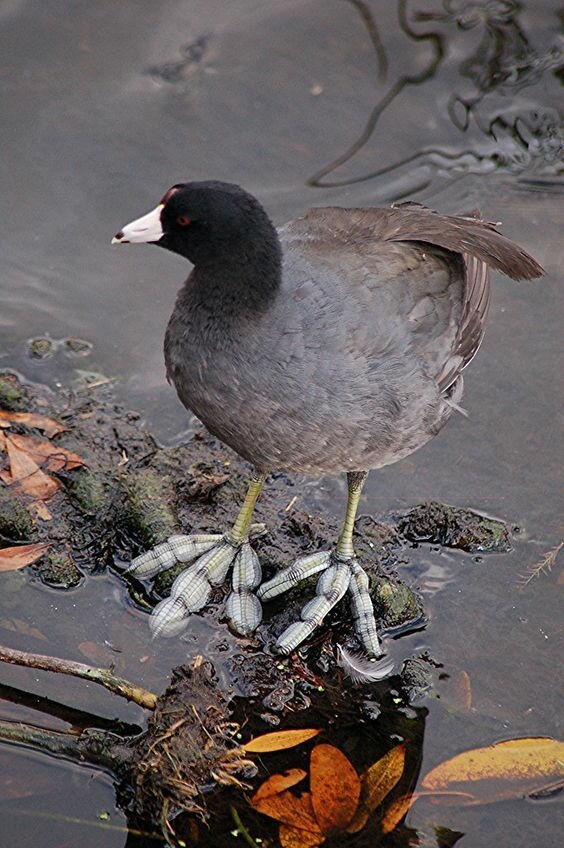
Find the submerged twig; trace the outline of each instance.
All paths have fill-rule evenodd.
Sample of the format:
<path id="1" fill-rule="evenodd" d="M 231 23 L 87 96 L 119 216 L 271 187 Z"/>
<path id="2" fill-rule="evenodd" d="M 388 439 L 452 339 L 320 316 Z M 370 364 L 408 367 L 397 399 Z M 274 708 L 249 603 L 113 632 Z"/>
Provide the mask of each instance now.
<path id="1" fill-rule="evenodd" d="M 564 540 L 552 549 L 544 554 L 540 561 L 532 565 L 527 567 L 526 572 L 518 576 L 517 586 L 521 591 L 525 588 L 535 579 L 542 575 L 550 573 L 562 548 L 564 547 Z"/>
<path id="2" fill-rule="evenodd" d="M 131 758 L 131 753 L 120 737 L 104 731 L 90 729 L 77 736 L 73 734 L 44 729 L 25 724 L 1 720 L 0 725 L 0 740 L 22 745 L 27 745 L 47 753 L 65 757 L 81 763 L 86 762 L 109 769 L 116 775 L 126 766 Z"/>
<path id="3" fill-rule="evenodd" d="M 157 702 L 157 696 L 151 692 L 135 685 L 121 677 L 115 676 L 111 670 L 90 666 L 86 664 L 54 657 L 20 651 L 0 646 L 0 661 L 22 666 L 45 670 L 53 672 L 67 674 L 94 682 L 121 696 L 147 709 L 154 710 Z"/>
<path id="4" fill-rule="evenodd" d="M 238 835 L 240 835 L 250 848 L 259 848 L 259 844 L 255 841 L 246 828 L 242 821 L 238 811 L 234 805 L 230 805 L 230 810 L 232 818 L 237 828 Z"/>

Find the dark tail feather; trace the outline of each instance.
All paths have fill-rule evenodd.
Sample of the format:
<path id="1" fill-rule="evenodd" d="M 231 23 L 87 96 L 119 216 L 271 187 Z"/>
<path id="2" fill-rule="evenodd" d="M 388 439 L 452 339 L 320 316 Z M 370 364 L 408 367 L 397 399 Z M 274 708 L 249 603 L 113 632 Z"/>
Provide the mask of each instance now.
<path id="1" fill-rule="evenodd" d="M 518 245 L 499 233 L 494 223 L 482 220 L 477 209 L 460 216 L 442 216 L 424 207 L 414 204 L 403 204 L 396 207 L 401 214 L 402 219 L 398 234 L 391 237 L 395 240 L 414 240 L 431 243 L 451 251 L 470 255 L 505 274 L 514 280 L 531 279 L 544 275 L 544 270 L 537 261 Z"/>

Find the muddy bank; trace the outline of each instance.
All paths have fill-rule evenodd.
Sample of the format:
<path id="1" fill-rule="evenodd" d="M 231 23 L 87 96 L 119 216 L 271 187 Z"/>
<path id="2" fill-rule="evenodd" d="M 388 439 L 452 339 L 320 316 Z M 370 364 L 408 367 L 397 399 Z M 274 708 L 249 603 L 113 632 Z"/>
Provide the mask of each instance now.
<path id="1" fill-rule="evenodd" d="M 395 669 L 388 680 L 354 685 L 336 662 L 338 644 L 357 647 L 347 606 L 339 605 L 307 646 L 290 657 L 276 658 L 271 651 L 278 634 L 299 616 L 299 610 L 312 593 L 314 578 L 265 608 L 265 620 L 253 638 L 241 640 L 241 651 L 221 661 L 228 664 L 243 698 L 223 690 L 210 656 L 175 671 L 170 687 L 160 696 L 146 732 L 133 739 L 97 730 L 82 735 L 77 757 L 110 768 L 116 777 L 120 806 L 129 813 L 132 826 L 181 840 L 220 846 L 233 825 L 231 805 L 243 803 L 243 790 L 265 776 L 265 764 L 252 762 L 237 747 L 239 740 L 265 732 L 265 728 L 312 726 L 324 730 L 333 740 L 349 746 L 359 727 L 378 719 L 383 755 L 391 735 L 412 740 L 407 783 L 418 769 L 417 739 L 422 739 L 423 712 L 408 707 L 412 695 L 426 686 L 435 664 L 431 657 L 418 657 Z M 248 469 L 242 461 L 202 430 L 182 447 L 161 449 L 144 430 L 139 415 L 115 404 L 109 381 L 55 394 L 40 386 L 22 384 L 14 373 L 0 374 L 0 422 L 5 446 L 0 487 L 0 549 L 39 543 L 50 544 L 48 551 L 30 566 L 44 583 L 64 590 L 79 584 L 90 575 L 108 567 L 121 575 L 131 557 L 178 531 L 216 531 L 229 527 L 244 493 Z M 475 551 L 507 549 L 507 533 L 503 525 L 469 512 L 431 502 L 385 524 L 368 514 L 358 518 L 355 541 L 357 552 L 371 578 L 371 592 L 380 629 L 397 634 L 424 624 L 424 609 L 416 588 L 399 580 L 398 568 L 404 549 L 425 540 Z M 254 541 L 267 577 L 300 554 L 333 546 L 338 524 L 326 516 L 309 514 L 294 507 L 296 488 L 291 477 L 277 473 L 269 479 L 257 507 L 256 520 L 265 524 L 266 532 Z M 41 472 L 57 484 L 44 498 L 14 477 L 14 449 L 31 451 Z M 148 586 L 123 576 L 133 601 L 146 611 L 166 593 L 177 567 Z M 220 616 L 226 591 L 220 587 L 201 614 L 215 621 Z M 296 761 L 280 753 L 276 768 L 288 767 Z M 359 742 L 357 768 L 365 767 Z M 46 442 L 55 450 L 41 459 Z"/>

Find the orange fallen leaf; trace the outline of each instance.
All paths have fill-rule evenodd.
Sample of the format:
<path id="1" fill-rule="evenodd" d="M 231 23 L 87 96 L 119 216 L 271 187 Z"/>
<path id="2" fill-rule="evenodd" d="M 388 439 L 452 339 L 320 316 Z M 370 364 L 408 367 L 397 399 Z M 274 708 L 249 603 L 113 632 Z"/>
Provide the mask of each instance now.
<path id="1" fill-rule="evenodd" d="M 405 745 L 401 744 L 388 751 L 383 757 L 368 768 L 361 777 L 361 792 L 360 801 L 357 812 L 347 828 L 347 832 L 356 833 L 364 827 L 370 817 L 398 782 L 403 774 L 405 763 Z"/>
<path id="2" fill-rule="evenodd" d="M 51 544 L 33 544 L 11 547 L 0 549 L 0 573 L 19 569 L 28 565 L 34 562 L 50 548 Z"/>
<path id="3" fill-rule="evenodd" d="M 304 793 L 300 796 L 296 796 L 288 790 L 275 795 L 251 800 L 252 806 L 258 811 L 280 822 L 322 836 L 321 830 L 315 816 L 310 793 Z"/>
<path id="4" fill-rule="evenodd" d="M 36 413 L 23 413 L 0 410 L 0 427 L 6 428 L 15 423 L 20 423 L 43 431 L 50 438 L 67 429 L 59 423 L 43 415 Z"/>
<path id="5" fill-rule="evenodd" d="M 264 753 L 278 751 L 294 747 L 301 744 L 318 735 L 321 731 L 318 729 L 295 729 L 297 730 L 277 731 L 262 735 L 241 746 L 247 753 Z"/>
<path id="6" fill-rule="evenodd" d="M 393 831 L 405 816 L 416 799 L 416 793 L 399 797 L 392 802 L 386 811 L 381 821 L 380 826 L 383 833 L 387 834 Z"/>
<path id="7" fill-rule="evenodd" d="M 344 830 L 351 820 L 357 808 L 360 795 L 360 779 L 355 769 L 345 755 L 337 748 L 328 744 L 319 744 L 314 747 L 311 753 L 310 768 L 310 783 L 313 807 L 316 819 L 323 833 L 327 835 Z"/>
<path id="8" fill-rule="evenodd" d="M 28 454 L 15 445 L 9 436 L 7 440 L 7 451 L 10 464 L 10 485 L 26 494 L 40 500 L 49 500 L 61 487 L 60 483 L 43 472 Z"/>
<path id="9" fill-rule="evenodd" d="M 251 802 L 254 806 L 255 802 L 267 797 L 278 794 L 297 784 L 307 776 L 307 772 L 302 769 L 295 768 L 289 769 L 283 773 L 279 774 L 275 774 L 268 778 L 259 788 L 252 797 Z"/>
<path id="10" fill-rule="evenodd" d="M 279 839 L 281 848 L 316 848 L 325 841 L 325 836 L 302 829 L 283 824 L 281 824 L 279 830 Z"/>
<path id="11" fill-rule="evenodd" d="M 10 442 L 23 451 L 39 466 L 45 466 L 49 471 L 54 472 L 75 468 L 86 464 L 84 460 L 77 454 L 60 446 L 46 439 L 30 436 L 26 436 L 14 433 L 9 436 Z"/>
<path id="12" fill-rule="evenodd" d="M 466 751 L 438 765 L 425 776 L 421 784 L 423 789 L 431 792 L 440 791 L 464 793 L 473 797 L 473 803 L 486 803 L 523 796 L 544 783 L 560 778 L 564 772 L 564 742 L 544 737 L 509 740 L 486 747 Z"/>

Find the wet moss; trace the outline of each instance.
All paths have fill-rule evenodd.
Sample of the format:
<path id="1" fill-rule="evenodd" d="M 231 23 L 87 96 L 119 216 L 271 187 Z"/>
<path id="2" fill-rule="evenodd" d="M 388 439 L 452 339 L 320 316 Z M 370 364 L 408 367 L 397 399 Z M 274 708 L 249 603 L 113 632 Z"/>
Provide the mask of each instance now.
<path id="1" fill-rule="evenodd" d="M 435 502 L 428 502 L 417 507 L 401 517 L 398 523 L 398 530 L 407 540 L 415 542 L 427 542 L 460 549 L 471 553 L 480 552 L 506 552 L 511 549 L 507 527 L 503 522 L 484 516 L 470 510 L 458 508 Z"/>
<path id="2" fill-rule="evenodd" d="M 87 515 L 99 514 L 107 506 L 108 494 L 108 483 L 105 475 L 82 468 L 77 468 L 65 475 L 64 484 L 70 499 L 75 507 Z"/>
<path id="3" fill-rule="evenodd" d="M 178 521 L 171 505 L 172 501 L 170 491 L 166 481 L 150 470 L 141 470 L 129 474 L 124 483 L 126 496 L 123 520 L 128 530 L 148 547 L 153 546 L 163 541 L 178 530 Z"/>
<path id="4" fill-rule="evenodd" d="M 371 595 L 374 605 L 376 617 L 384 628 L 395 628 L 406 625 L 422 616 L 423 610 L 421 599 L 410 587 L 405 584 L 390 580 L 384 577 L 373 576 L 371 580 Z"/>
<path id="5" fill-rule="evenodd" d="M 42 582 L 55 588 L 66 589 L 72 588 L 80 583 L 82 576 L 80 572 L 69 554 L 55 551 L 51 551 L 42 560 L 41 566 L 39 570 Z"/>
<path id="6" fill-rule="evenodd" d="M 0 483 L 0 536 L 17 541 L 26 540 L 31 541 L 34 537 L 34 526 L 30 515 L 27 510 L 11 493 L 6 486 Z"/>
<path id="7" fill-rule="evenodd" d="M 11 411 L 20 411 L 24 409 L 26 404 L 26 400 L 25 393 L 19 383 L 16 376 L 8 372 L 0 372 L 0 409 Z"/>

